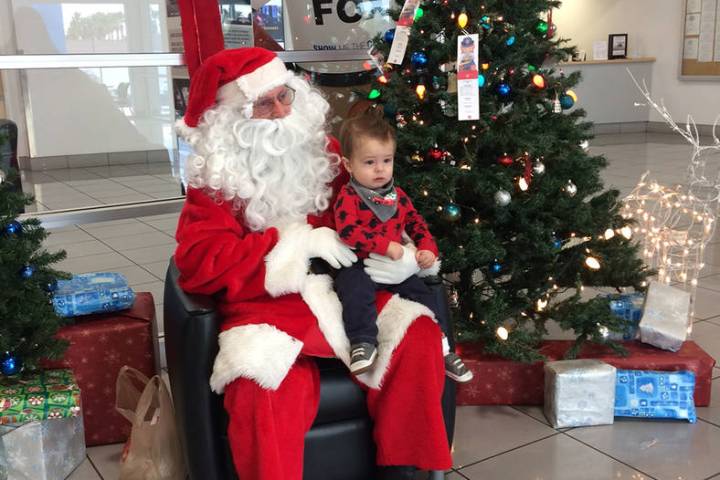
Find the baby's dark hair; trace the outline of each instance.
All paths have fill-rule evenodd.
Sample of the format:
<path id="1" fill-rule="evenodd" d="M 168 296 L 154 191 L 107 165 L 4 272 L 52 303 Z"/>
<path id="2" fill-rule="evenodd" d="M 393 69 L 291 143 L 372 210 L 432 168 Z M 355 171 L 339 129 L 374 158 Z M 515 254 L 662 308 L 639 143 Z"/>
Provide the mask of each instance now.
<path id="1" fill-rule="evenodd" d="M 342 153 L 345 157 L 350 158 L 358 141 L 361 141 L 362 137 L 375 139 L 381 141 L 396 140 L 396 133 L 394 128 L 385 120 L 382 106 L 374 106 L 357 115 L 351 117 L 345 120 L 342 125 L 340 131 L 339 138 L 341 145 Z"/>

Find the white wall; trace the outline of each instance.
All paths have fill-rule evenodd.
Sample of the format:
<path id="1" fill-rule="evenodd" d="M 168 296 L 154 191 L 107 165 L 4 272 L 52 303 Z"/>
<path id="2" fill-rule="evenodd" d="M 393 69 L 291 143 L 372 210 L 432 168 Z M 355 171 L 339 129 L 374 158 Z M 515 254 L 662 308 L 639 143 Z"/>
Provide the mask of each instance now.
<path id="1" fill-rule="evenodd" d="M 679 79 L 679 64 L 681 52 L 684 0 L 564 0 L 562 6 L 553 13 L 553 21 L 557 26 L 559 36 L 572 39 L 571 43 L 586 51 L 588 59 L 592 59 L 592 45 L 595 40 L 607 41 L 608 33 L 628 33 L 628 56 L 648 56 L 656 58 L 651 81 L 653 97 L 657 100 L 663 98 L 675 121 L 683 121 L 690 113 L 698 124 L 712 124 L 720 110 L 720 80 L 710 81 L 685 81 Z M 617 80 L 623 89 L 632 83 L 629 77 L 621 78 Z M 649 117 L 649 121 L 662 121 L 658 113 L 652 112 Z M 638 94 L 638 101 L 643 98 Z"/>

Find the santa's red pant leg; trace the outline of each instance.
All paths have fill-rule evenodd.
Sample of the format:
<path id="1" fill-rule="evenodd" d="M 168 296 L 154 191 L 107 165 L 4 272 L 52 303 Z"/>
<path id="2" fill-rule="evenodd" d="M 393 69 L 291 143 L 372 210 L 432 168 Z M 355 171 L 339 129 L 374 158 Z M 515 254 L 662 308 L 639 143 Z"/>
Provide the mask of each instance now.
<path id="1" fill-rule="evenodd" d="M 445 377 L 441 343 L 441 333 L 439 327 L 427 317 L 420 317 L 411 324 L 404 338 L 395 351 L 380 390 L 368 389 L 367 398 L 369 411 L 374 420 L 374 436 L 377 448 L 377 464 L 385 466 L 394 465 L 411 465 L 426 470 L 444 470 L 450 468 L 452 464 L 441 405 L 441 399 L 444 387 Z"/>
<path id="2" fill-rule="evenodd" d="M 422 469 L 445 470 L 452 465 L 442 414 L 441 400 L 444 384 L 444 370 L 439 327 L 427 317 L 421 317 L 412 324 L 394 353 L 380 390 L 369 390 L 367 394 L 368 407 L 375 424 L 374 437 L 378 448 L 377 465 L 413 465 Z M 316 416 L 319 399 L 319 376 L 315 362 L 306 357 L 300 357 L 276 391 L 261 388 L 253 381 L 242 378 L 237 379 L 227 386 L 225 392 L 225 405 L 230 417 L 228 435 L 237 473 L 241 480 L 302 480 L 304 437 Z"/>
<path id="3" fill-rule="evenodd" d="M 241 480 L 302 480 L 304 436 L 314 422 L 319 402 L 319 373 L 315 363 L 311 358 L 300 356 L 276 391 L 264 389 L 252 380 L 238 378 L 226 387 L 224 405 L 229 414 L 228 437 L 237 474 Z"/>

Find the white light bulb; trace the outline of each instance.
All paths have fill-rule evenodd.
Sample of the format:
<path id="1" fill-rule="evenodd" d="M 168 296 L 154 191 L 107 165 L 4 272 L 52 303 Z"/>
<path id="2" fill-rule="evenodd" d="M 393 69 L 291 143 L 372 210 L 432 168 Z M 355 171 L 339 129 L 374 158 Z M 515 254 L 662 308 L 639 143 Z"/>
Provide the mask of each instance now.
<path id="1" fill-rule="evenodd" d="M 632 238 L 632 229 L 631 227 L 626 225 L 627 226 L 622 227 L 620 230 L 621 235 L 628 240 Z"/>
<path id="2" fill-rule="evenodd" d="M 600 262 L 594 257 L 587 257 L 585 261 L 585 263 L 590 269 L 595 270 L 599 270 L 601 267 Z"/>
<path id="3" fill-rule="evenodd" d="M 496 331 L 496 335 L 502 340 L 507 340 L 509 334 L 508 330 L 505 327 L 501 326 L 499 327 L 498 327 Z"/>
<path id="4" fill-rule="evenodd" d="M 615 233 L 613 229 L 609 228 L 604 232 L 604 237 L 607 241 L 608 240 L 612 239 L 615 235 Z"/>

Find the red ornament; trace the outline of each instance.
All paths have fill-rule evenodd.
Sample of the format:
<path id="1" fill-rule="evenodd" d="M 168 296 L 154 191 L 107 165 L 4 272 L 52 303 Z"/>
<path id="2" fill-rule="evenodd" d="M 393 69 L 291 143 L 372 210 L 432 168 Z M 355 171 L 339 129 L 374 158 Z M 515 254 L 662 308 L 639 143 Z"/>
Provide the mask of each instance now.
<path id="1" fill-rule="evenodd" d="M 442 150 L 436 147 L 432 147 L 428 150 L 427 154 L 427 158 L 429 161 L 433 161 L 437 162 L 442 160 L 445 154 L 446 153 Z"/>
<path id="2" fill-rule="evenodd" d="M 513 157 L 510 156 L 506 154 L 504 154 L 498 158 L 498 163 L 499 163 L 504 166 L 508 166 L 512 165 L 514 161 Z"/>

